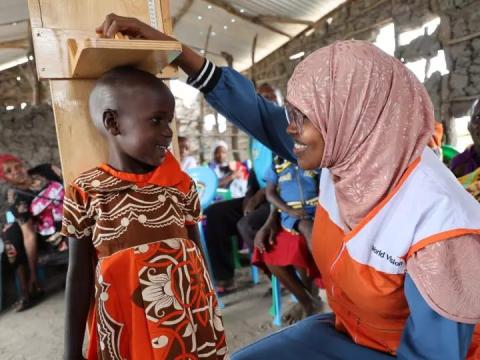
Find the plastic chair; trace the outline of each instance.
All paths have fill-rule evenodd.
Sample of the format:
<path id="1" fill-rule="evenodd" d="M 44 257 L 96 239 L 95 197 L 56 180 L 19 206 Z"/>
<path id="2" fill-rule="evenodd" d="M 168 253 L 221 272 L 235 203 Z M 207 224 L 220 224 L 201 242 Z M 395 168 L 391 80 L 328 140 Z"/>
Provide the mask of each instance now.
<path id="1" fill-rule="evenodd" d="M 2 238 L 0 238 L 0 311 L 3 310 L 3 282 L 2 271 L 3 267 L 2 265 L 3 253 L 5 249 L 5 246 Z"/>
<path id="2" fill-rule="evenodd" d="M 232 235 L 231 239 L 232 249 L 232 255 L 234 264 L 234 268 L 237 269 L 241 268 L 241 264 L 239 255 L 238 242 L 236 237 Z M 226 189 L 217 189 L 216 194 L 216 199 L 220 199 L 222 201 L 231 200 L 232 196 L 230 190 Z M 258 268 L 252 265 L 251 266 L 251 275 L 252 283 L 255 285 L 259 283 L 259 275 Z"/>
<path id="3" fill-rule="evenodd" d="M 457 155 L 459 154 L 459 151 L 454 147 L 450 145 L 444 144 L 446 145 L 442 145 L 442 152 L 444 161 L 445 161 L 448 163 Z"/>
<path id="4" fill-rule="evenodd" d="M 263 188 L 267 185 L 263 177 L 272 165 L 273 155 L 271 150 L 257 140 L 251 137 L 250 142 L 250 155 L 252 160 L 253 168 L 256 174 L 259 183 L 261 188 Z"/>
<path id="5" fill-rule="evenodd" d="M 272 151 L 267 147 L 257 140 L 253 138 L 250 138 L 250 156 L 252 160 L 252 167 L 255 172 L 256 176 L 261 188 L 263 188 L 267 185 L 263 177 L 272 165 L 273 157 Z M 259 269 L 253 265 L 251 271 L 252 281 L 255 285 L 259 283 Z"/>
<path id="6" fill-rule="evenodd" d="M 281 291 L 281 286 L 280 282 L 276 276 L 272 275 L 271 279 L 272 295 L 272 306 L 271 313 L 273 317 L 273 324 L 279 328 L 282 324 L 282 314 Z"/>
<path id="7" fill-rule="evenodd" d="M 218 185 L 218 178 L 213 170 L 206 166 L 187 169 L 187 172 L 191 178 L 195 181 L 199 195 L 202 212 L 211 205 L 215 197 Z M 203 228 L 203 221 L 199 221 L 198 225 L 200 236 L 200 240 L 203 251 L 205 255 L 205 259 L 212 282 L 214 285 L 214 279 L 206 241 Z M 223 310 L 224 305 L 217 293 L 218 306 Z"/>

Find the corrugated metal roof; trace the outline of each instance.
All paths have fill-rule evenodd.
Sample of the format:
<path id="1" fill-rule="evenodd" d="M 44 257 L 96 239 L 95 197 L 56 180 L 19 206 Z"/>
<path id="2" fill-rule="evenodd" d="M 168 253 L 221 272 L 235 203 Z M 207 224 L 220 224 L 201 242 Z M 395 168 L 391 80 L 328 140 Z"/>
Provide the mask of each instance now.
<path id="1" fill-rule="evenodd" d="M 24 20 L 28 18 L 27 0 L 0 0 L 0 43 L 13 40 L 25 38 L 28 31 L 28 23 Z M 0 65 L 23 56 L 26 54 L 26 50 L 22 49 L 4 49 L 0 48 Z"/>
<path id="2" fill-rule="evenodd" d="M 251 66 L 251 56 L 253 37 L 258 33 L 257 46 L 254 60 L 258 61 L 285 43 L 289 38 L 239 18 L 214 5 L 210 6 L 207 1 L 195 0 L 187 14 L 179 21 L 174 30 L 175 35 L 184 42 L 199 48 L 204 48 L 208 28 L 211 24 L 215 36 L 211 37 L 208 50 L 212 53 L 220 54 L 223 50 L 234 56 L 234 65 L 238 70 L 243 70 Z M 270 16 L 280 16 L 311 21 L 316 21 L 345 1 L 346 0 L 233 0 L 227 2 L 238 10 L 244 9 L 244 14 L 255 16 L 263 15 Z M 306 25 L 290 24 L 268 23 L 274 27 L 292 36 L 296 35 L 305 29 Z M 171 10 L 172 16 L 176 16 L 186 0 L 171 2 Z M 206 54 L 218 63 L 224 61 L 219 55 Z"/>
<path id="3" fill-rule="evenodd" d="M 258 33 L 256 56 L 257 61 L 264 57 L 288 41 L 288 37 L 276 33 L 232 15 L 226 11 L 214 5 L 209 6 L 208 2 L 204 0 L 194 0 L 192 7 L 178 23 L 174 30 L 175 34 L 181 41 L 198 48 L 204 48 L 208 28 L 211 24 L 213 31 L 208 50 L 218 56 L 207 54 L 217 62 L 225 62 L 219 54 L 224 51 L 234 56 L 234 67 L 240 70 L 248 68 L 251 64 L 251 54 L 253 38 Z M 227 2 L 239 10 L 243 9 L 245 14 L 255 16 L 260 15 L 290 17 L 314 22 L 346 0 L 233 0 Z M 27 0 L 0 0 L 0 42 L 18 39 L 26 38 L 28 33 L 27 22 L 20 22 L 28 17 Z M 4 63 L 25 55 L 25 50 L 0 48 L 0 67 Z M 306 25 L 269 23 L 274 27 L 292 36 L 296 35 L 305 29 Z M 171 16 L 176 16 L 187 0 L 170 0 Z"/>

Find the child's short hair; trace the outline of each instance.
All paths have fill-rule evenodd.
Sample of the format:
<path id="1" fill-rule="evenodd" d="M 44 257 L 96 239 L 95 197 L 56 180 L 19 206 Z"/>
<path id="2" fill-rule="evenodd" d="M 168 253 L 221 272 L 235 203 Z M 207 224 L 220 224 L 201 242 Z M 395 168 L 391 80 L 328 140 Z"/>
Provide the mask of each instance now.
<path id="1" fill-rule="evenodd" d="M 105 110 L 118 110 L 120 106 L 118 102 L 118 98 L 122 93 L 131 92 L 136 88 L 143 91 L 146 87 L 158 91 L 164 90 L 168 97 L 174 98 L 170 90 L 161 79 L 150 73 L 131 66 L 122 66 L 110 70 L 103 74 L 96 82 L 89 96 L 89 111 L 92 119 L 97 129 L 103 133 L 105 130 L 103 124 L 103 115 Z"/>

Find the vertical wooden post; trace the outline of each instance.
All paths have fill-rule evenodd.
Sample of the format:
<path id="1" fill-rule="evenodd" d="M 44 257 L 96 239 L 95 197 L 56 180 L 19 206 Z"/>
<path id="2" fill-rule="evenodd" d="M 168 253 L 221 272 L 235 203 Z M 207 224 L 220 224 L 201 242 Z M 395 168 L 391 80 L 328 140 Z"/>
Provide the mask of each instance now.
<path id="1" fill-rule="evenodd" d="M 169 16 L 168 0 L 146 0 L 142 1 L 130 0 L 28 0 L 37 68 L 37 73 L 41 78 L 50 80 L 51 95 L 64 177 L 67 183 L 84 171 L 106 161 L 108 156 L 106 143 L 91 122 L 88 109 L 88 96 L 95 81 L 94 77 L 78 79 L 74 77 L 73 66 L 66 40 L 85 42 L 88 38 L 90 44 L 97 43 L 100 50 L 109 50 L 105 40 L 101 41 L 95 37 L 95 27 L 102 23 L 108 13 L 139 18 L 142 21 L 149 23 L 154 22 L 161 31 L 171 34 L 171 22 Z M 176 55 L 170 46 L 177 46 L 177 56 L 181 48 L 177 42 L 166 42 L 156 49 L 159 58 L 171 60 Z M 111 66 L 101 61 L 94 61 L 94 65 L 104 72 L 119 64 L 126 57 L 122 56 L 116 58 L 112 57 Z M 128 57 L 134 53 L 132 49 L 141 47 L 133 39 L 131 43 L 123 44 L 122 54 Z M 158 62 L 152 61 L 147 68 L 155 74 L 162 69 Z M 145 42 L 145 48 L 153 43 Z"/>

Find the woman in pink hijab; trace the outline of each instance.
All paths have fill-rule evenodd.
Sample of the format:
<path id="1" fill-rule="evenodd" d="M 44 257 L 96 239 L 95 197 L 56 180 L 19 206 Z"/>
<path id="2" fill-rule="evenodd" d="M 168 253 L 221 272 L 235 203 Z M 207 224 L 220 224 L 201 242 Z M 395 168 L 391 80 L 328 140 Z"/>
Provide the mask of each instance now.
<path id="1" fill-rule="evenodd" d="M 480 206 L 457 182 L 453 176 L 426 146 L 433 133 L 434 122 L 432 106 L 425 88 L 403 64 L 366 42 L 346 41 L 332 44 L 311 54 L 297 66 L 289 82 L 285 110 L 256 94 L 253 85 L 241 75 L 230 68 L 219 68 L 187 47 L 175 61 L 189 76 L 188 83 L 202 91 L 210 105 L 239 127 L 265 144 L 282 157 L 297 162 L 304 169 L 322 169 L 319 200 L 313 234 L 313 255 L 322 275 L 332 313 L 315 315 L 242 349 L 233 355 L 232 359 L 370 359 L 480 359 L 479 340 L 473 331 L 480 318 L 480 261 Z M 169 40 L 169 37 L 134 19 L 110 15 L 97 31 L 110 38 L 118 31 L 145 39 Z"/>

